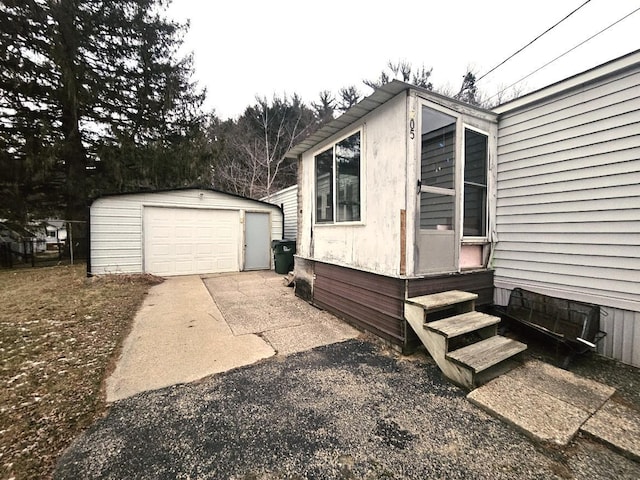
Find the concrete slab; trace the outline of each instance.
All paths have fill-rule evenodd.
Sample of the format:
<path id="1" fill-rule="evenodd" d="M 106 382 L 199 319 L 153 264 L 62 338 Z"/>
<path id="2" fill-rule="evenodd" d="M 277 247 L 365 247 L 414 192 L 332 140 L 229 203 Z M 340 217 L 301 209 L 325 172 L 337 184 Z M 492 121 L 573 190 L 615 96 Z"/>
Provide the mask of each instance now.
<path id="1" fill-rule="evenodd" d="M 611 388 L 538 361 L 531 361 L 471 392 L 467 398 L 476 405 L 521 430 L 527 435 L 539 441 L 565 445 L 569 443 L 581 427 L 611 396 L 615 390 Z"/>
<path id="2" fill-rule="evenodd" d="M 278 355 L 287 355 L 304 351 L 321 346 L 344 341 L 355 337 L 359 334 L 353 328 L 327 314 L 324 318 L 314 323 L 310 323 L 286 328 L 282 328 L 264 332 L 262 336 L 276 351 Z"/>
<path id="3" fill-rule="evenodd" d="M 153 287 L 135 318 L 132 330 L 123 345 L 123 349 L 115 370 L 106 382 L 107 402 L 113 402 L 144 391 L 197 380 L 209 375 L 252 363 L 275 354 L 274 350 L 262 339 L 256 335 L 235 336 L 210 296 L 201 279 L 196 276 L 167 278 L 163 283 Z"/>
<path id="4" fill-rule="evenodd" d="M 259 334 L 274 346 L 279 355 L 286 355 L 323 345 L 357 337 L 360 332 L 329 314 L 314 307 L 295 296 L 292 288 L 285 286 L 284 276 L 271 271 L 251 272 L 253 273 L 224 274 L 205 277 L 204 282 L 232 331 L 236 335 Z"/>
<path id="5" fill-rule="evenodd" d="M 614 397 L 608 400 L 602 408 L 598 411 L 582 426 L 581 430 L 601 441 L 611 446 L 625 455 L 637 461 L 640 461 L 640 411 L 636 408 L 622 403 Z"/>
<path id="6" fill-rule="evenodd" d="M 361 333 L 326 312 L 318 310 L 295 296 L 292 289 L 284 286 L 284 277 L 269 271 L 213 275 L 203 279 L 198 276 L 172 277 L 151 289 L 143 305 L 137 314 L 130 334 L 125 341 L 115 370 L 106 382 L 107 402 L 113 402 L 145 391 L 198 380 L 210 375 L 253 363 L 276 354 L 285 355 L 357 337 Z"/>
<path id="7" fill-rule="evenodd" d="M 530 360 L 520 367 L 506 374 L 531 388 L 539 390 L 592 414 L 596 412 L 615 392 L 614 388 L 589 379 L 584 378 L 567 371 L 537 360 Z"/>

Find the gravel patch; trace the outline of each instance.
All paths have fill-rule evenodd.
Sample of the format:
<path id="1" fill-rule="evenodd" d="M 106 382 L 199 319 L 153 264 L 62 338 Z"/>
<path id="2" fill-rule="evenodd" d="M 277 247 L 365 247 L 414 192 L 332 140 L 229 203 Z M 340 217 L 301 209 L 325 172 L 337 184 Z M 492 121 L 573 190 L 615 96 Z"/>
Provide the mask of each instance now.
<path id="1" fill-rule="evenodd" d="M 414 479 L 418 478 L 503 479 L 640 478 L 640 465 L 586 438 L 579 437 L 563 449 L 538 444 L 469 403 L 462 390 L 445 381 L 436 366 L 424 356 L 410 359 L 383 352 L 376 344 L 360 340 L 351 340 L 284 357 L 275 357 L 194 383 L 144 393 L 115 403 L 107 416 L 79 437 L 59 461 L 54 478 L 61 479 L 153 479 L 273 479 L 277 478 L 352 479 Z"/>

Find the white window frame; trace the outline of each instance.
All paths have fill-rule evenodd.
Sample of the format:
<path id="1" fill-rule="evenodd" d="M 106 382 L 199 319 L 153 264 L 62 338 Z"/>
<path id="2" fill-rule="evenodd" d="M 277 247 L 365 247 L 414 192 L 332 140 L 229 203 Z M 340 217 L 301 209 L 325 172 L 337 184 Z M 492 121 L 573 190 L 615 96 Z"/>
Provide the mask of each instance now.
<path id="1" fill-rule="evenodd" d="M 490 133 L 486 131 L 463 122 L 461 139 L 462 145 L 461 166 L 460 225 L 459 224 L 460 232 L 461 244 L 483 244 L 489 242 L 490 222 L 490 208 L 491 176 L 491 162 Z M 487 137 L 486 176 L 485 224 L 485 235 L 477 236 L 464 236 L 464 213 L 465 191 L 466 148 L 465 133 L 467 129 L 483 135 Z"/>
<path id="2" fill-rule="evenodd" d="M 365 196 L 364 175 L 364 152 L 365 148 L 364 143 L 364 128 L 361 126 L 339 137 L 313 152 L 312 158 L 313 172 L 313 219 L 314 227 L 364 225 L 365 208 L 364 201 Z M 360 206 L 360 219 L 352 221 L 338 221 L 336 205 L 337 201 L 337 170 L 335 148 L 337 144 L 356 133 L 360 134 L 359 186 Z M 317 215 L 317 181 L 316 156 L 330 149 L 333 151 L 332 177 L 332 194 L 333 220 L 318 222 Z"/>

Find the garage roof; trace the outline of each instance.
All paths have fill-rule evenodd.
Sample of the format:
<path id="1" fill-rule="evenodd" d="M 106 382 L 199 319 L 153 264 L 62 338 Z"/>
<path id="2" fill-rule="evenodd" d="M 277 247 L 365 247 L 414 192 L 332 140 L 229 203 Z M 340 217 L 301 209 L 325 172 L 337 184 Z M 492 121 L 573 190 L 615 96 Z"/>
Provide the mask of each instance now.
<path id="1" fill-rule="evenodd" d="M 264 201 L 255 199 L 209 187 L 199 186 L 188 186 L 186 187 L 182 187 L 158 189 L 143 189 L 132 191 L 108 193 L 102 194 L 91 199 L 91 203 L 101 198 L 119 196 L 127 195 L 146 194 L 169 192 L 174 191 L 197 190 L 203 190 L 217 193 L 254 202 L 271 206 L 275 206 L 281 209 L 280 206 Z"/>

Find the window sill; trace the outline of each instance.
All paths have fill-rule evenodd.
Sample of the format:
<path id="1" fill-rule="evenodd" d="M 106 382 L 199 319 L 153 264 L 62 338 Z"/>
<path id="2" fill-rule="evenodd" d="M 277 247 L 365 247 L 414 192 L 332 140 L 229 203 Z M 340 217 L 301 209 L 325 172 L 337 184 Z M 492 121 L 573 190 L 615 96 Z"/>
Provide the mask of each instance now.
<path id="1" fill-rule="evenodd" d="M 365 223 L 361 221 L 356 221 L 358 222 L 344 222 L 322 223 L 314 223 L 314 227 L 328 227 L 347 226 L 363 226 L 366 224 Z"/>

